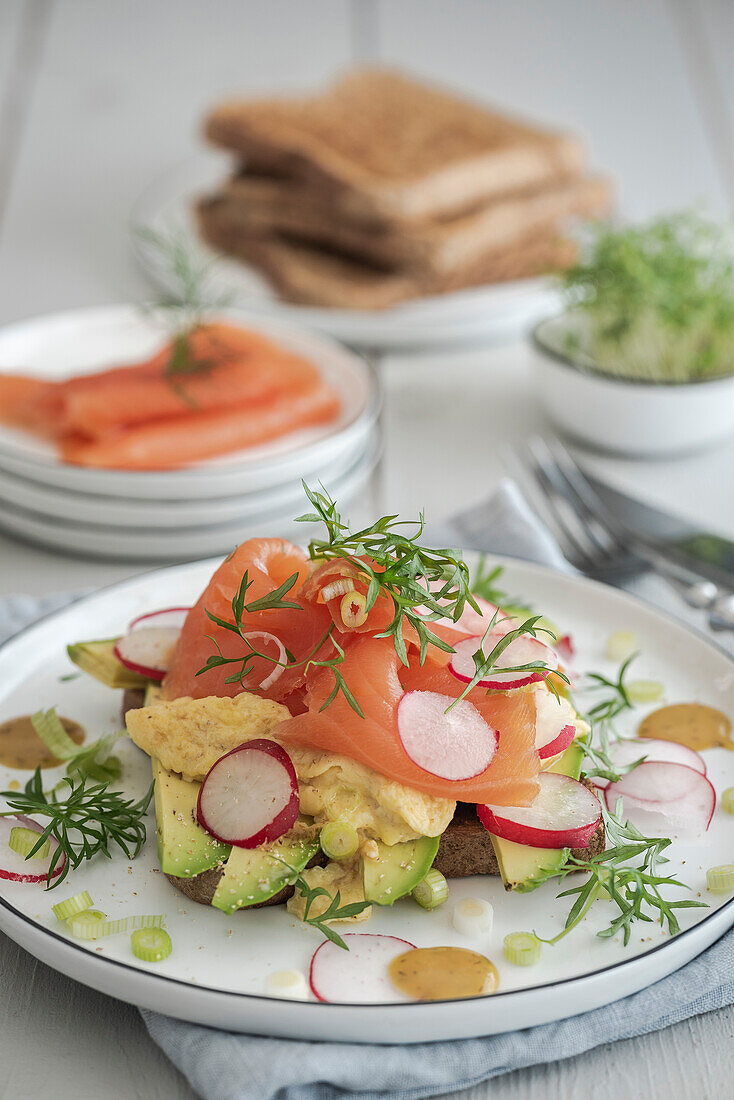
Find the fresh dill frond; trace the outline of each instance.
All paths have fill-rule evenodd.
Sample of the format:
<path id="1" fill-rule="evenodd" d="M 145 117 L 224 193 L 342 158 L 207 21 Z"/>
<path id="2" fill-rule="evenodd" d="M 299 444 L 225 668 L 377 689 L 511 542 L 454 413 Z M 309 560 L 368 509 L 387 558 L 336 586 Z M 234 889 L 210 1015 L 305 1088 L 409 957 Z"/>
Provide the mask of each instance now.
<path id="1" fill-rule="evenodd" d="M 10 808 L 0 813 L 1 817 L 17 813 L 49 819 L 31 855 L 51 836 L 58 844 L 51 858 L 47 879 L 47 889 L 54 888 L 65 879 L 69 871 L 99 853 L 111 858 L 110 848 L 115 845 L 131 860 L 138 855 L 146 839 L 145 815 L 153 793 L 153 783 L 142 798 L 136 801 L 125 798 L 122 792 L 110 791 L 108 783 L 89 783 L 86 777 L 77 772 L 66 778 L 51 792 L 44 792 L 41 769 L 37 768 L 22 792 L 7 790 L 0 794 Z M 53 873 L 65 854 L 66 862 L 60 874 L 54 878 Z M 57 790 L 67 787 L 65 797 L 58 797 Z"/>
<path id="2" fill-rule="evenodd" d="M 358 915 L 372 904 L 368 900 L 341 905 L 341 895 L 338 889 L 333 897 L 324 887 L 311 887 L 299 872 L 284 860 L 274 855 L 272 857 L 282 863 L 292 872 L 293 876 L 289 881 L 299 892 L 305 900 L 303 921 L 315 928 L 326 938 L 344 950 L 350 950 L 342 937 L 327 924 L 329 920 L 344 919 Z M 321 914 L 312 916 L 310 914 L 313 904 L 320 897 L 329 898 L 329 905 Z"/>

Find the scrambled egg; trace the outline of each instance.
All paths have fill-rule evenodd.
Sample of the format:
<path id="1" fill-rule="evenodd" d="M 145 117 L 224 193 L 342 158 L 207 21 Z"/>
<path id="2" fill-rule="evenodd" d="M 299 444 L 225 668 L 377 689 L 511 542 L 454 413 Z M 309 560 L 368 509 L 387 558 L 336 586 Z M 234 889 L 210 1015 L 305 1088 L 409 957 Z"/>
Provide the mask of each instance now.
<path id="1" fill-rule="evenodd" d="M 389 844 L 442 834 L 453 817 L 455 801 L 422 793 L 390 780 L 349 758 L 281 742 L 290 756 L 298 778 L 301 810 L 319 825 L 334 820 L 348 820 L 358 831 L 366 857 L 374 852 L 374 840 Z M 165 768 L 191 780 L 202 780 L 214 763 L 228 751 L 247 741 L 264 736 L 279 742 L 276 725 L 290 716 L 286 707 L 244 692 L 233 698 L 210 697 L 196 700 L 183 698 L 128 712 L 126 723 L 132 740 L 149 755 L 157 757 Z"/>
<path id="2" fill-rule="evenodd" d="M 311 888 L 321 887 L 327 890 L 329 897 L 319 896 L 313 901 L 308 916 L 317 916 L 324 912 L 338 890 L 340 894 L 340 905 L 364 901 L 364 892 L 361 861 L 358 856 L 349 861 L 331 862 L 323 867 L 311 867 L 302 872 L 302 876 Z M 287 910 L 300 920 L 304 919 L 306 899 L 297 891 L 287 902 Z M 355 916 L 339 918 L 327 923 L 357 923 L 368 920 L 372 912 L 371 905 Z"/>

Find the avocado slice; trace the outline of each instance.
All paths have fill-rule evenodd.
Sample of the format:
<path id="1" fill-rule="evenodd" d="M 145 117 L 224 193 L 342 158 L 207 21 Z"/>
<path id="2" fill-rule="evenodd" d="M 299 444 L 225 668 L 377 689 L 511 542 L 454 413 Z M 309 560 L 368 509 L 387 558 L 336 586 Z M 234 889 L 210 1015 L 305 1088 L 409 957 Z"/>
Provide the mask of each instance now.
<path id="1" fill-rule="evenodd" d="M 126 668 L 117 658 L 114 653 L 114 647 L 119 638 L 103 640 L 79 642 L 66 647 L 70 660 L 87 673 L 107 686 L 114 689 L 145 689 L 149 682 L 147 678 Z"/>
<path id="2" fill-rule="evenodd" d="M 197 802 L 200 784 L 187 781 L 164 768 L 156 758 L 152 758 L 158 853 L 160 865 L 164 873 L 185 878 L 190 878 L 227 860 L 230 848 L 213 837 L 197 823 L 196 814 Z"/>
<path id="3" fill-rule="evenodd" d="M 416 885 L 422 880 L 430 869 L 438 850 L 440 837 L 421 837 L 416 840 L 388 845 L 378 843 L 379 855 L 377 860 L 363 860 L 363 878 L 365 899 L 377 905 L 391 905 L 399 898 L 411 892 Z"/>
<path id="4" fill-rule="evenodd" d="M 286 886 L 294 871 L 301 872 L 319 849 L 318 838 L 294 837 L 286 834 L 270 844 L 251 849 L 233 847 L 213 897 L 211 904 L 229 914 L 251 905 L 261 903 L 272 897 Z"/>
<path id="5" fill-rule="evenodd" d="M 568 848 L 550 849 L 536 848 L 507 840 L 489 833 L 505 888 L 522 892 L 530 892 L 545 881 L 547 877 L 559 871 L 567 856 Z M 582 746 L 576 742 L 572 742 L 561 757 L 547 770 L 579 780 L 584 753 Z"/>

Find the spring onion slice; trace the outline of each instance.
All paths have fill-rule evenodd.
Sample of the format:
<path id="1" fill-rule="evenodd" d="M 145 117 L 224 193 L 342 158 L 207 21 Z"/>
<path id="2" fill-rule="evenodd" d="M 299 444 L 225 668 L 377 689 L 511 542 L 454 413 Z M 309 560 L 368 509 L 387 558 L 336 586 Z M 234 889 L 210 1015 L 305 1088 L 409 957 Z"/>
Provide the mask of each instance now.
<path id="1" fill-rule="evenodd" d="M 37 711 L 31 718 L 31 723 L 35 731 L 51 753 L 60 760 L 68 759 L 79 752 L 79 747 L 68 735 L 54 708 L 47 711 Z"/>
<path id="2" fill-rule="evenodd" d="M 707 870 L 706 874 L 707 882 L 707 887 L 710 892 L 716 894 L 726 894 L 734 892 L 734 865 L 720 865 Z"/>
<path id="3" fill-rule="evenodd" d="M 168 957 L 172 951 L 172 942 L 169 934 L 162 928 L 142 928 L 133 932 L 131 936 L 131 948 L 135 957 L 145 962 L 153 962 L 160 961 Z"/>
<path id="4" fill-rule="evenodd" d="M 32 851 L 40 841 L 40 832 L 19 826 L 11 829 L 8 841 L 9 847 L 18 854 L 26 858 L 44 858 L 50 853 L 50 838 L 46 838 L 36 852 Z"/>
<path id="5" fill-rule="evenodd" d="M 107 916 L 104 912 L 91 908 L 85 910 L 69 919 L 67 923 L 72 934 L 75 938 L 88 939 L 92 939 L 97 938 L 97 929 L 106 921 Z"/>
<path id="6" fill-rule="evenodd" d="M 662 698 L 664 690 L 663 684 L 658 681 L 646 679 L 638 679 L 627 684 L 627 693 L 631 701 L 636 704 L 640 704 L 650 702 L 654 702 Z"/>
<path id="7" fill-rule="evenodd" d="M 323 852 L 329 859 L 340 860 L 353 856 L 359 847 L 359 839 L 357 831 L 349 822 L 341 821 L 334 821 L 324 825 L 320 833 L 320 845 Z"/>
<path id="8" fill-rule="evenodd" d="M 505 958 L 514 965 L 523 966 L 531 966 L 538 962 L 541 956 L 542 946 L 540 941 L 533 933 L 525 932 L 509 933 L 504 939 L 503 946 Z"/>
<path id="9" fill-rule="evenodd" d="M 340 613 L 342 621 L 345 627 L 349 629 L 356 629 L 362 626 L 367 621 L 368 612 L 366 598 L 363 594 L 354 589 L 343 596 L 340 605 Z"/>
<path id="10" fill-rule="evenodd" d="M 443 874 L 435 869 L 430 869 L 424 878 L 413 890 L 411 895 L 418 905 L 427 910 L 432 910 L 445 903 L 449 895 L 448 884 Z"/>
<path id="11" fill-rule="evenodd" d="M 721 796 L 721 806 L 724 811 L 730 814 L 734 814 L 734 787 L 731 787 L 724 790 Z"/>
<path id="12" fill-rule="evenodd" d="M 58 920 L 65 920 L 91 908 L 93 903 L 90 894 L 86 891 L 84 891 L 52 906 L 52 911 Z"/>
<path id="13" fill-rule="evenodd" d="M 102 920 L 89 920 L 89 913 L 95 913 L 93 909 L 71 919 L 69 923 L 72 934 L 77 938 L 88 939 L 94 939 L 135 930 L 143 930 L 161 928 L 164 920 L 164 915 L 143 915 L 126 917 L 115 920 L 106 920 L 103 914 Z"/>

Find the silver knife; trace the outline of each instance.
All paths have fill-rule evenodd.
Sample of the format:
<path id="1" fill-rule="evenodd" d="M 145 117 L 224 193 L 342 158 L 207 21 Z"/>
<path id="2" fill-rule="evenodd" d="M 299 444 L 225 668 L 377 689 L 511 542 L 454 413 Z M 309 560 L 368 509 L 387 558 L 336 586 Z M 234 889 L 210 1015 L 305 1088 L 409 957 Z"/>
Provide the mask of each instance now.
<path id="1" fill-rule="evenodd" d="M 620 525 L 647 545 L 662 552 L 729 590 L 734 589 L 734 542 L 722 536 L 704 530 L 683 518 L 646 504 L 587 474 L 596 492 Z"/>

